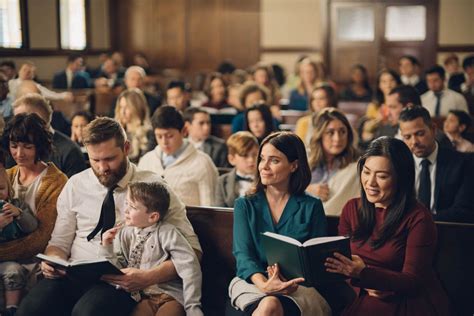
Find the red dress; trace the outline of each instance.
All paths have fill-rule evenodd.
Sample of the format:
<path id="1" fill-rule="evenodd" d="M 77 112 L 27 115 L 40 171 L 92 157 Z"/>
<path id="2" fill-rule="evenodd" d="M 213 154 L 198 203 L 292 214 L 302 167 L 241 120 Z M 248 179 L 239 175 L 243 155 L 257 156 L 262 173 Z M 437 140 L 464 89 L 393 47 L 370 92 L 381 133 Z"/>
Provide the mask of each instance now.
<path id="1" fill-rule="evenodd" d="M 343 315 L 381 315 L 385 316 L 398 315 L 418 316 L 423 315 L 450 315 L 448 300 L 435 274 L 433 267 L 433 259 L 436 248 L 437 234 L 436 228 L 431 215 L 421 204 L 417 204 L 413 210 L 406 215 L 394 236 L 381 247 L 375 250 L 367 242 L 361 246 L 359 242 L 351 242 L 351 254 L 360 256 L 366 265 L 360 274 L 360 278 L 350 280 L 358 296 L 354 302 L 344 310 Z M 340 235 L 351 235 L 357 226 L 358 199 L 352 199 L 344 207 L 341 215 L 338 229 Z M 377 232 L 382 226 L 387 213 L 386 209 L 376 208 L 376 225 L 372 237 L 376 236 Z M 369 295 L 365 289 L 381 290 L 385 298 L 377 298 Z"/>

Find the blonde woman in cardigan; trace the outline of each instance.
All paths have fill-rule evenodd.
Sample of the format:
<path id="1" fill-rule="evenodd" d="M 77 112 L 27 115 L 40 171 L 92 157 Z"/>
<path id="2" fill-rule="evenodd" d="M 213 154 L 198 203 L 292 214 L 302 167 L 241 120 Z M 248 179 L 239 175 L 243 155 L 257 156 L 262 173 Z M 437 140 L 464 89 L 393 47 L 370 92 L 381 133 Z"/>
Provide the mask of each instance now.
<path id="1" fill-rule="evenodd" d="M 137 88 L 124 90 L 118 97 L 115 110 L 115 118 L 123 127 L 131 144 L 131 149 L 128 157 L 133 162 L 138 162 L 139 158 L 148 150 L 148 133 L 151 129 L 149 110 L 146 99 L 142 91 Z"/>
<path id="2" fill-rule="evenodd" d="M 307 187 L 307 192 L 313 194 L 322 200 L 326 215 L 340 215 L 343 207 L 349 199 L 359 196 L 359 185 L 356 162 L 357 156 L 355 148 L 353 147 L 354 135 L 349 122 L 343 113 L 334 108 L 326 108 L 321 111 L 315 119 L 313 136 L 310 143 L 309 163 L 312 174 L 311 184 Z"/>

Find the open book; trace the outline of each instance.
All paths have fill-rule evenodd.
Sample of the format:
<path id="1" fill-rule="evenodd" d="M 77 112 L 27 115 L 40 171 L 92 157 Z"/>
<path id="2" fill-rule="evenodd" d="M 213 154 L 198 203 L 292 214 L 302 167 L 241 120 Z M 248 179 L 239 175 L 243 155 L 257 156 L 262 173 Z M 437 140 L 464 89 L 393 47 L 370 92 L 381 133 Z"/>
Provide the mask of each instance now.
<path id="1" fill-rule="evenodd" d="M 314 287 L 318 285 L 345 279 L 346 276 L 339 274 L 326 271 L 325 262 L 327 257 L 332 257 L 334 252 L 340 253 L 349 258 L 351 257 L 350 245 L 350 241 L 349 237 L 338 236 L 334 237 L 324 237 L 314 238 L 302 243 L 293 238 L 270 232 L 266 232 L 262 234 L 262 242 L 266 254 L 268 265 L 278 263 L 281 274 L 288 279 L 302 277 L 306 280 L 301 285 Z"/>
<path id="2" fill-rule="evenodd" d="M 103 258 L 89 260 L 71 261 L 73 262 L 66 261 L 60 258 L 41 254 L 36 255 L 40 260 L 45 261 L 50 265 L 57 269 L 61 270 L 65 270 L 68 277 L 78 279 L 89 281 L 95 281 L 99 280 L 102 275 L 109 274 L 123 274 L 120 270 L 107 259 Z"/>

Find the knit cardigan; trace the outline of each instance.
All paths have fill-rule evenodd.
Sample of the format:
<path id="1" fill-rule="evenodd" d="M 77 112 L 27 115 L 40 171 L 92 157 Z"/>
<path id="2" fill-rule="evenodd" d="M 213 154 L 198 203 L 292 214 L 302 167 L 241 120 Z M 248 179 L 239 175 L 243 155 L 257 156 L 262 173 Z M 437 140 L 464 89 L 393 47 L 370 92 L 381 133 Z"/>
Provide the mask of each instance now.
<path id="1" fill-rule="evenodd" d="M 29 259 L 33 257 L 37 254 L 43 252 L 51 236 L 55 223 L 57 215 L 56 205 L 57 199 L 61 191 L 67 180 L 67 176 L 58 169 L 51 161 L 48 165 L 47 170 L 41 181 L 40 185 L 35 197 L 36 211 L 36 216 L 38 220 L 38 228 L 33 232 L 23 238 L 3 243 L 0 248 L 0 257 L 2 261 L 12 261 Z M 19 169 L 17 165 L 7 170 L 10 183 L 13 183 L 14 178 Z"/>

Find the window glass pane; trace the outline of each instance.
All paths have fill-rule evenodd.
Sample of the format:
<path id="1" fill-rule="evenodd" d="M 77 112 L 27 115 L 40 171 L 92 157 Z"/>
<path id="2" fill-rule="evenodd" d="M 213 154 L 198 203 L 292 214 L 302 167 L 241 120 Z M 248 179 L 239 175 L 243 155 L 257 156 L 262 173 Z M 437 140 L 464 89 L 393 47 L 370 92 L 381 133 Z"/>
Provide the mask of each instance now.
<path id="1" fill-rule="evenodd" d="M 21 28 L 20 7 L 19 0 L 0 0 L 0 46 L 7 48 L 20 48 L 22 45 L 22 32 Z"/>
<path id="2" fill-rule="evenodd" d="M 372 8 L 368 7 L 342 7 L 337 9 L 337 35 L 339 40 L 354 41 L 374 41 L 374 12 Z"/>
<path id="3" fill-rule="evenodd" d="M 390 41 L 421 41 L 425 39 L 426 35 L 426 6 L 389 6 L 386 11 L 386 15 L 385 38 Z"/>
<path id="4" fill-rule="evenodd" d="M 61 47 L 65 49 L 81 50 L 86 48 L 86 37 L 85 14 L 85 5 L 84 0 L 61 0 L 60 3 Z"/>

